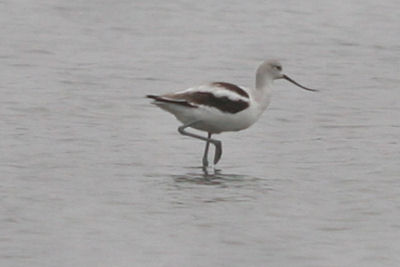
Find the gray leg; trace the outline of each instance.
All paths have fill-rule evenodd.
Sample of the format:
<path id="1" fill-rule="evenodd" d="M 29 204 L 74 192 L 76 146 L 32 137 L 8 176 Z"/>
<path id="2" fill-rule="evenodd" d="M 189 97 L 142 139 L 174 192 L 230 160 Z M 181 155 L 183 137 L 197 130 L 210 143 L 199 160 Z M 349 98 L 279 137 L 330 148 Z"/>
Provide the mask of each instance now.
<path id="1" fill-rule="evenodd" d="M 208 154 L 209 146 L 210 142 L 209 139 L 211 139 L 211 133 L 208 133 L 208 139 L 206 142 L 205 151 L 204 150 L 203 161 L 202 159 L 203 163 L 203 166 L 206 167 L 208 166 Z"/>
<path id="2" fill-rule="evenodd" d="M 188 136 L 202 140 L 207 142 L 207 143 L 211 142 L 214 146 L 215 144 L 215 149 L 214 164 L 217 164 L 220 159 L 222 155 L 222 145 L 221 141 L 215 139 L 209 138 L 207 138 L 185 131 L 185 128 L 189 127 L 199 122 L 197 121 L 195 122 L 189 123 L 179 127 L 178 130 L 180 134 Z M 206 143 L 206 147 L 207 151 L 205 152 L 208 152 L 207 144 Z M 204 156 L 203 158 L 203 166 L 204 164 Z M 209 136 L 211 136 L 210 133 Z"/>

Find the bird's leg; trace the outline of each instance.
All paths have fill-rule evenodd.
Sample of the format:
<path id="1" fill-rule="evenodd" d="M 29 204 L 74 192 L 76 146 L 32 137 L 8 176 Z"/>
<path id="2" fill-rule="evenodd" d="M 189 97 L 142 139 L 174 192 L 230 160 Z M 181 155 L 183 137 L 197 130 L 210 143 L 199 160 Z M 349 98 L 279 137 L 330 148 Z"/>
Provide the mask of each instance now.
<path id="1" fill-rule="evenodd" d="M 208 165 L 208 153 L 210 141 L 209 139 L 211 139 L 211 133 L 208 133 L 208 141 L 207 139 L 204 153 L 202 163 L 203 161 L 203 167 L 207 167 Z"/>
<path id="2" fill-rule="evenodd" d="M 222 155 L 222 145 L 221 141 L 215 139 L 203 137 L 186 131 L 185 128 L 192 126 L 200 121 L 196 121 L 180 126 L 178 129 L 179 133 L 183 135 L 189 136 L 195 138 L 208 142 L 213 143 L 211 144 L 215 145 L 215 149 L 214 164 L 217 164 L 220 159 Z M 210 137 L 212 136 L 209 133 Z M 203 163 L 204 165 L 204 161 L 203 159 Z"/>

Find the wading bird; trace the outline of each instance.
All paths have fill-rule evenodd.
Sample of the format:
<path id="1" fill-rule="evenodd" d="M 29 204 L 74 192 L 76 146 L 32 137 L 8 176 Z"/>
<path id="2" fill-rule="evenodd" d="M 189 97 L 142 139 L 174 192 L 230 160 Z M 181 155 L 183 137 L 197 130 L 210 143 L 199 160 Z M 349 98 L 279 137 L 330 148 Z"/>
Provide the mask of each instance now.
<path id="1" fill-rule="evenodd" d="M 205 149 L 202 161 L 204 167 L 208 167 L 208 153 L 210 142 L 215 146 L 214 164 L 217 164 L 221 157 L 222 153 L 222 142 L 211 137 L 215 134 L 228 131 L 239 131 L 247 128 L 256 122 L 266 109 L 270 102 L 273 81 L 277 79 L 284 79 L 306 90 L 313 91 L 318 90 L 308 88 L 301 85 L 283 73 L 281 64 L 275 60 L 264 61 L 257 69 L 256 76 L 255 88 L 247 88 L 224 82 L 214 82 L 187 89 L 183 91 L 161 95 L 147 95 L 148 98 L 154 99 L 153 104 L 173 114 L 183 125 L 178 128 L 180 134 L 202 140 L 206 142 Z M 207 132 L 207 137 L 205 137 L 186 131 L 188 127 Z"/>

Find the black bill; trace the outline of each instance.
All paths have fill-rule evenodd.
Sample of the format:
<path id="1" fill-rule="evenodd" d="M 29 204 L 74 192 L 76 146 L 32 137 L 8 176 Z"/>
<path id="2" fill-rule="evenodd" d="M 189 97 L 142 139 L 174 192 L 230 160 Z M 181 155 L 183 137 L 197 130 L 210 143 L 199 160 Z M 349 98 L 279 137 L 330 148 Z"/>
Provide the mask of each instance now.
<path id="1" fill-rule="evenodd" d="M 283 77 L 282 78 L 287 80 L 292 83 L 303 89 L 311 91 L 318 91 L 318 90 L 305 87 L 295 81 L 287 76 L 288 75 L 283 75 Z"/>

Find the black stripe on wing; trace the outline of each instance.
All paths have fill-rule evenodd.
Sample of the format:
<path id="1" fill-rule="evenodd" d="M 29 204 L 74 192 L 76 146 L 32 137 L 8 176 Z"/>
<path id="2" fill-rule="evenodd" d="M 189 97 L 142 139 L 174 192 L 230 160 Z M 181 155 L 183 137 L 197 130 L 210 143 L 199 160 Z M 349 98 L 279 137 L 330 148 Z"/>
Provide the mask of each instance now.
<path id="1" fill-rule="evenodd" d="M 232 100 L 226 96 L 217 97 L 213 93 L 209 92 L 191 92 L 189 93 L 180 94 L 179 96 L 186 100 L 190 103 L 196 105 L 202 105 L 212 107 L 217 109 L 223 112 L 232 113 L 237 113 L 249 107 L 249 103 L 246 101 L 240 99 Z"/>
<path id="2" fill-rule="evenodd" d="M 241 99 L 233 100 L 226 96 L 216 97 L 213 93 L 209 92 L 188 92 L 186 93 L 181 93 L 161 96 L 151 95 L 147 95 L 148 99 L 149 98 L 155 99 L 156 101 L 170 103 L 174 104 L 181 105 L 192 108 L 196 108 L 200 105 L 202 105 L 215 108 L 221 111 L 234 114 L 244 110 L 249 107 L 249 103 Z"/>

